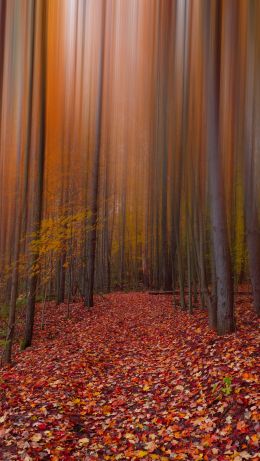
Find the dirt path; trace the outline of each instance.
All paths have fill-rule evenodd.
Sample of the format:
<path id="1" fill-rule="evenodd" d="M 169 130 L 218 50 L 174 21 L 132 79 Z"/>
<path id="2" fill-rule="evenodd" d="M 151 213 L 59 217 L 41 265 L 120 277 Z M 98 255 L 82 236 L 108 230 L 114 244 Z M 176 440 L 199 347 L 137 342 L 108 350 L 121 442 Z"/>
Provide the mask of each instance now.
<path id="1" fill-rule="evenodd" d="M 73 305 L 71 320 L 65 321 L 66 306 L 49 305 L 48 321 L 44 332 L 37 331 L 34 347 L 22 353 L 17 353 L 14 366 L 1 371 L 0 440 L 0 460 L 137 460 L 228 460 L 259 459 L 257 444 L 259 428 L 257 413 L 257 321 L 244 299 L 239 305 L 241 321 L 237 334 L 226 338 L 219 338 L 207 328 L 206 314 L 197 308 L 193 317 L 171 307 L 171 297 L 132 293 L 128 294 L 115 293 L 108 296 L 106 301 L 98 297 L 95 309 L 88 313 L 81 305 Z"/>

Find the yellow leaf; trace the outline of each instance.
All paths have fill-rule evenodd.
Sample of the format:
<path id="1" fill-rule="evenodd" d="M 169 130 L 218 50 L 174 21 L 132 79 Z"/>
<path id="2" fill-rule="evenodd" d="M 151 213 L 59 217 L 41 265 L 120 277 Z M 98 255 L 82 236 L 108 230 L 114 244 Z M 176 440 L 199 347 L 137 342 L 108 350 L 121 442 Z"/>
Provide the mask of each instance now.
<path id="1" fill-rule="evenodd" d="M 150 390 L 150 386 L 146 384 L 146 385 L 143 386 L 143 391 L 149 391 Z"/>
<path id="2" fill-rule="evenodd" d="M 135 435 L 131 433 L 126 433 L 125 436 L 125 438 L 131 440 L 129 439 L 134 439 L 135 437 Z"/>
<path id="3" fill-rule="evenodd" d="M 148 455 L 148 452 L 143 450 L 138 450 L 140 451 L 136 452 L 136 457 L 139 459 L 143 458 Z"/>
<path id="4" fill-rule="evenodd" d="M 31 441 L 35 442 L 39 442 L 42 438 L 42 435 L 39 433 L 34 434 L 31 438 Z"/>
<path id="5" fill-rule="evenodd" d="M 40 410 L 45 416 L 48 414 L 46 407 L 41 407 Z"/>
<path id="6" fill-rule="evenodd" d="M 82 445 L 87 445 L 89 442 L 89 438 L 84 438 L 80 439 L 78 443 L 80 444 L 78 445 L 84 446 Z"/>

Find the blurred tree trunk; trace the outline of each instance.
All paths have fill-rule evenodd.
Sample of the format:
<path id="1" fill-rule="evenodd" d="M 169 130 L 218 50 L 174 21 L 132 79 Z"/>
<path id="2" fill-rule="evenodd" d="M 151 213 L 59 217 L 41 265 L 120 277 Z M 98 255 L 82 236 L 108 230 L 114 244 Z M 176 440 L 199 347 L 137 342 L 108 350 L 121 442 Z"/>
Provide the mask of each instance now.
<path id="1" fill-rule="evenodd" d="M 58 260 L 57 265 L 57 285 L 56 298 L 57 304 L 60 304 L 64 302 L 65 294 L 65 285 L 66 273 L 65 269 L 66 257 L 66 250 L 63 249 L 61 255 Z"/>
<path id="2" fill-rule="evenodd" d="M 259 27 L 256 22 L 257 8 L 256 4 L 253 0 L 249 6 L 248 30 L 247 45 L 247 71 L 246 86 L 245 131 L 245 189 L 245 207 L 246 229 L 250 276 L 252 285 L 254 306 L 257 314 L 260 315 L 260 234 L 259 217 L 258 200 L 256 188 L 256 143 L 255 139 L 256 131 L 256 101 L 257 95 L 256 86 L 259 81 L 259 71 L 256 75 L 258 68 L 256 64 L 260 55 L 260 53 L 255 44 L 255 39 L 256 27 Z"/>
<path id="3" fill-rule="evenodd" d="M 95 151 L 93 156 L 92 177 L 90 180 L 90 204 L 89 208 L 90 212 L 89 222 L 88 220 L 89 230 L 87 236 L 87 278 L 85 298 L 85 305 L 92 308 L 93 304 L 94 276 L 95 272 L 96 241 L 97 237 L 97 218 L 98 204 L 99 182 L 99 168 L 100 164 L 101 142 L 102 115 L 103 107 L 104 72 L 105 44 L 106 30 L 105 32 L 106 20 L 106 2 L 102 2 L 101 35 L 101 45 L 99 67 L 98 94 L 97 108 L 96 131 Z"/>
<path id="4" fill-rule="evenodd" d="M 0 0 L 0 114 L 1 116 L 2 110 L 2 102 L 3 88 L 4 66 L 4 62 L 5 40 L 5 35 L 6 13 L 6 0 Z M 0 115 L 0 138 L 1 140 L 1 118 L 2 118 Z"/>
<path id="5" fill-rule="evenodd" d="M 18 292 L 19 272 L 19 265 L 20 243 L 21 217 L 22 216 L 19 198 L 20 184 L 19 178 L 18 180 L 16 194 L 17 206 L 16 204 L 15 225 L 14 241 L 13 260 L 13 266 L 11 284 L 11 291 L 9 311 L 8 323 L 6 339 L 5 348 L 3 359 L 4 363 L 11 363 L 12 348 L 14 339 L 15 331 L 16 309 L 16 305 Z"/>
<path id="6" fill-rule="evenodd" d="M 35 18 L 36 24 L 34 41 L 36 37 L 38 30 L 37 26 L 39 25 L 39 44 L 40 48 L 39 53 L 40 77 L 39 88 L 39 129 L 37 141 L 38 145 L 37 160 L 37 165 L 35 191 L 33 207 L 33 225 L 34 231 L 37 235 L 40 231 L 43 205 L 44 169 L 46 134 L 46 72 L 47 50 L 47 24 L 48 4 L 48 0 L 43 0 L 40 2 L 36 3 L 36 14 Z M 38 260 L 39 255 L 36 251 L 32 256 L 30 265 L 32 270 L 29 280 L 29 290 L 26 314 L 26 319 L 24 339 L 22 346 L 24 348 L 29 347 L 32 343 L 35 309 L 36 293 L 38 274 L 34 267 Z"/>
<path id="7" fill-rule="evenodd" d="M 212 235 L 217 282 L 217 330 L 220 335 L 235 331 L 235 325 L 233 303 L 233 290 L 230 251 L 228 243 L 227 226 L 225 207 L 223 181 L 221 169 L 221 157 L 219 141 L 219 117 L 220 95 L 220 76 L 221 64 L 220 60 L 221 40 L 221 19 L 222 9 L 220 0 L 212 0 L 205 5 L 206 11 L 206 18 L 205 25 L 206 31 L 205 44 L 207 52 L 205 61 L 206 93 L 207 139 L 207 150 L 209 174 L 210 200 Z"/>
<path id="8" fill-rule="evenodd" d="M 2 114 L 2 108 L 3 90 L 4 68 L 5 41 L 6 9 L 6 0 L 0 0 L 0 150 L 1 148 L 1 136 Z M 3 241 L 3 237 L 1 234 L 0 245 L 0 250 L 2 254 L 2 248 L 6 247 L 5 246 Z M 0 217 L 1 223 L 3 218 L 2 213 L 3 213 L 2 208 L 2 200 L 0 200 Z M 2 167 L 0 170 L 0 186 L 3 182 L 2 174 L 3 176 Z M 0 194 L 2 193 L 1 186 L 0 188 Z M 1 168 L 1 163 L 0 166 Z M 0 267 L 1 269 L 1 264 Z"/>

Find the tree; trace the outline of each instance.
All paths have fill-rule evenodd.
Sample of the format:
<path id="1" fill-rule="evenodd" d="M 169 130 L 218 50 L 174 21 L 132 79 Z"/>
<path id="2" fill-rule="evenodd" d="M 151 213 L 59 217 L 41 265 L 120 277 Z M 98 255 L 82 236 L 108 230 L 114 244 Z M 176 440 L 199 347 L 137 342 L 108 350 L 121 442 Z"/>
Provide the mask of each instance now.
<path id="1" fill-rule="evenodd" d="M 43 0 L 36 3 L 36 15 L 35 17 L 36 25 L 39 24 L 39 28 L 35 27 L 35 35 L 34 40 L 36 40 L 37 31 L 40 37 L 40 47 L 39 51 L 40 69 L 40 81 L 38 89 L 39 93 L 39 124 L 37 142 L 37 161 L 35 187 L 35 193 L 33 207 L 33 229 L 36 236 L 40 231 L 43 207 L 44 170 L 46 135 L 46 90 L 47 68 L 47 26 L 48 4 L 48 0 Z M 36 292 L 38 277 L 38 273 L 34 270 L 38 259 L 38 255 L 36 251 L 32 256 L 30 265 L 32 270 L 32 273 L 29 279 L 29 290 L 27 307 L 26 312 L 26 321 L 23 348 L 30 346 L 32 341 L 35 311 Z"/>
<path id="2" fill-rule="evenodd" d="M 97 239 L 97 217 L 98 205 L 99 183 L 99 172 L 101 149 L 101 138 L 103 103 L 104 73 L 105 48 L 106 26 L 106 2 L 102 2 L 101 35 L 101 45 L 99 61 L 98 92 L 96 123 L 95 144 L 95 150 L 93 155 L 92 176 L 90 180 L 89 201 L 90 205 L 89 206 L 90 215 L 89 222 L 90 229 L 87 236 L 87 278 L 85 298 L 85 305 L 92 308 L 93 304 L 94 276 L 95 272 L 96 241 Z"/>
<path id="3" fill-rule="evenodd" d="M 254 37 L 256 30 L 257 5 L 255 1 L 249 3 L 249 12 L 247 38 L 247 70 L 246 81 L 245 116 L 245 146 L 244 150 L 245 176 L 245 183 L 244 187 L 245 193 L 245 205 L 246 233 L 250 273 L 253 291 L 254 306 L 257 314 L 260 315 L 260 233 L 259 216 L 258 201 L 256 183 L 256 124 L 257 115 L 256 98 L 259 94 L 256 90 L 256 85 L 259 79 L 259 69 L 256 64 L 260 56 L 259 51 L 255 45 L 254 41 Z"/>
<path id="4" fill-rule="evenodd" d="M 5 34 L 6 14 L 6 0 L 0 0 L 0 111 L 2 111 L 2 100 L 3 84 L 4 64 L 4 60 L 5 40 Z M 1 115 L 0 117 L 0 136 L 1 134 Z"/>
<path id="5" fill-rule="evenodd" d="M 233 332 L 235 328 L 234 312 L 233 305 L 233 288 L 231 266 L 231 260 L 227 232 L 227 224 L 225 210 L 224 193 L 222 181 L 221 166 L 221 156 L 219 139 L 220 135 L 219 121 L 220 113 L 220 97 L 221 43 L 221 0 L 212 0 L 206 4 L 206 22 L 205 27 L 206 33 L 205 40 L 206 46 L 205 67 L 206 89 L 207 142 L 207 149 L 209 180 L 212 235 L 214 256 L 216 269 L 217 287 L 217 330 L 220 335 Z"/>

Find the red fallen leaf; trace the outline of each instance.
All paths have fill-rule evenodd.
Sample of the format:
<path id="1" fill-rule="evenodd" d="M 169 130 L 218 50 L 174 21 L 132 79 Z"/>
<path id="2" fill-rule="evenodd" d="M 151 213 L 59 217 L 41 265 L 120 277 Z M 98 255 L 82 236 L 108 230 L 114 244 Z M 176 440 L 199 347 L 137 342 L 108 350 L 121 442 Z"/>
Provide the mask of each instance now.
<path id="1" fill-rule="evenodd" d="M 116 386 L 114 392 L 117 394 L 121 394 L 122 392 L 122 388 L 118 386 Z"/>
<path id="2" fill-rule="evenodd" d="M 34 383 L 33 387 L 34 389 L 38 389 L 42 388 L 45 384 L 45 380 L 43 383 L 43 381 L 39 381 L 35 383 Z"/>
<path id="3" fill-rule="evenodd" d="M 42 431 L 45 431 L 47 429 L 47 425 L 44 423 L 39 423 L 38 425 L 38 429 Z"/>
<path id="4" fill-rule="evenodd" d="M 8 389 L 9 386 L 4 382 L 2 383 L 0 383 L 0 388 L 4 389 Z"/>
<path id="5" fill-rule="evenodd" d="M 58 439 L 64 438 L 62 437 L 66 436 L 66 433 L 63 431 L 57 431 L 56 430 L 55 435 Z"/>
<path id="6" fill-rule="evenodd" d="M 119 399 L 115 400 L 115 401 L 111 403 L 111 407 L 114 408 L 118 407 L 119 406 L 123 405 L 127 402 L 126 401 L 125 399 Z"/>

